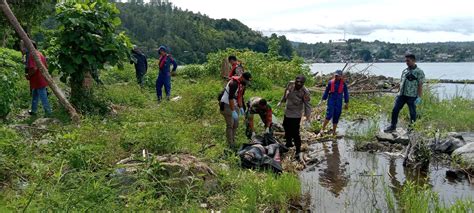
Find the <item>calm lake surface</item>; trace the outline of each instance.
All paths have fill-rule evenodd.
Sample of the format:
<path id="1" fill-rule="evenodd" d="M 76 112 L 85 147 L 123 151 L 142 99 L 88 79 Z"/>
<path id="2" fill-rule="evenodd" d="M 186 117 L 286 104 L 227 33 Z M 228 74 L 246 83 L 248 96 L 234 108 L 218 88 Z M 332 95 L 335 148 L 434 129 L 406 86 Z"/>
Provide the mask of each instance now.
<path id="1" fill-rule="evenodd" d="M 438 79 L 461 80 L 474 80 L 474 62 L 463 62 L 461 63 L 418 63 L 418 65 L 424 72 L 427 79 Z M 474 84 L 438 84 L 434 85 L 434 92 L 436 92 L 441 99 L 448 99 L 458 95 L 466 98 L 473 99 L 474 97 Z M 401 73 L 406 67 L 406 63 L 376 63 L 368 70 L 375 75 L 381 75 L 389 77 L 400 78 Z M 345 64 L 343 63 L 315 63 L 310 65 L 312 73 L 317 72 L 327 74 L 343 68 Z M 364 63 L 357 65 L 348 71 L 355 72 L 360 71 L 366 68 L 370 64 Z"/>

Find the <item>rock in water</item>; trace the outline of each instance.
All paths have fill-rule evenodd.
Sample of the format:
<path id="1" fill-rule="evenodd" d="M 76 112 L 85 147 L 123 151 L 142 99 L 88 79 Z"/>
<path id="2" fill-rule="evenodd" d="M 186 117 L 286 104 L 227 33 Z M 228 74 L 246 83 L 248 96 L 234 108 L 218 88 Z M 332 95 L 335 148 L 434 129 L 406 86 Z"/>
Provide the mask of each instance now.
<path id="1" fill-rule="evenodd" d="M 377 140 L 382 141 L 384 141 L 393 142 L 395 139 L 392 133 L 379 132 L 376 136 Z"/>
<path id="2" fill-rule="evenodd" d="M 379 132 L 376 136 L 377 140 L 380 141 L 387 141 L 385 142 L 395 143 L 399 144 L 408 145 L 409 141 L 408 133 L 404 129 L 398 128 L 396 132 L 391 133 Z"/>
<path id="3" fill-rule="evenodd" d="M 456 137 L 447 137 L 449 138 L 436 142 L 438 141 L 433 141 L 431 145 L 431 149 L 434 151 L 444 153 L 450 154 L 455 150 L 465 145 L 466 143 L 462 140 Z"/>
<path id="4" fill-rule="evenodd" d="M 474 143 L 469 143 L 457 149 L 453 152 L 453 156 L 458 156 L 464 163 L 468 164 L 471 169 L 474 169 Z"/>

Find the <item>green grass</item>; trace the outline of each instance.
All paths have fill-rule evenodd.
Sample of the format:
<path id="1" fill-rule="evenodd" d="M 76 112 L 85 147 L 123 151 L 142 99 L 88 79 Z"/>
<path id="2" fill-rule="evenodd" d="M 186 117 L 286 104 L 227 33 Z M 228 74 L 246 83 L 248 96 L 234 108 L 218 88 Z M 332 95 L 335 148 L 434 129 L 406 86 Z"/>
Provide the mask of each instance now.
<path id="1" fill-rule="evenodd" d="M 134 74 L 129 66 L 126 70 L 116 72 L 113 77 L 104 74 L 103 79 L 108 83 L 105 87 L 96 89 L 96 94 L 115 106 L 117 114 L 104 116 L 96 115 L 85 116 L 80 125 L 75 125 L 67 122 L 50 132 L 45 132 L 37 138 L 25 138 L 4 125 L 0 125 L 0 184 L 2 188 L 0 195 L 0 201 L 7 210 L 26 209 L 30 211 L 91 211 L 95 212 L 169 210 L 177 211 L 204 210 L 198 206 L 204 202 L 214 209 L 227 210 L 245 209 L 255 211 L 269 208 L 283 210 L 288 208 L 290 200 L 297 200 L 301 197 L 299 178 L 294 174 L 285 174 L 277 177 L 270 173 L 241 170 L 237 156 L 223 154 L 227 148 L 225 140 L 224 121 L 218 110 L 216 97 L 222 86 L 222 81 L 211 78 L 201 78 L 194 84 L 185 78 L 177 77 L 173 79 L 173 96 L 182 96 L 182 100 L 175 102 L 164 102 L 158 106 L 153 87 L 148 86 L 142 90 L 133 81 L 124 83 L 121 79 L 127 77 L 134 78 Z M 202 181 L 198 179 L 187 182 L 183 185 L 177 186 L 166 175 L 161 172 L 159 164 L 149 164 L 132 177 L 136 180 L 131 186 L 122 186 L 118 178 L 109 178 L 116 168 L 116 162 L 133 154 L 139 155 L 143 148 L 156 155 L 171 153 L 187 153 L 197 156 L 212 167 L 218 175 L 216 185 L 211 188 L 205 187 Z M 274 93 L 251 93 L 263 97 L 280 96 L 284 90 L 280 88 Z M 239 143 L 246 142 L 243 132 L 245 128 L 239 128 Z M 55 117 L 67 116 L 64 111 L 55 107 Z M 35 144 L 42 139 L 48 139 L 54 142 L 46 145 Z M 220 168 L 226 164 L 227 169 Z M 241 202 L 243 198 L 249 202 Z"/>
<path id="2" fill-rule="evenodd" d="M 355 150 L 359 150 L 366 144 L 372 142 L 376 140 L 376 136 L 379 131 L 379 122 L 376 120 L 367 120 L 367 126 L 363 126 L 362 128 L 350 128 L 346 136 L 354 141 Z"/>
<path id="3" fill-rule="evenodd" d="M 60 108 L 53 96 L 49 97 L 55 110 L 53 116 L 62 120 L 63 124 L 32 138 L 25 137 L 9 128 L 6 124 L 31 123 L 34 119 L 16 120 L 14 115 L 7 123 L 0 123 L 0 211 L 26 210 L 31 211 L 87 211 L 98 212 L 121 211 L 154 211 L 161 210 L 184 211 L 204 211 L 199 206 L 204 203 L 216 210 L 239 211 L 288 210 L 290 202 L 301 198 L 301 186 L 296 174 L 285 173 L 279 177 L 267 172 L 258 172 L 240 169 L 238 156 L 226 154 L 225 129 L 224 120 L 219 112 L 216 98 L 224 83 L 216 77 L 202 77 L 193 82 L 186 76 L 173 78 L 172 95 L 183 97 L 180 101 L 157 104 L 154 89 L 156 66 L 147 74 L 145 89 L 140 89 L 135 82 L 135 75 L 131 66 L 127 65 L 125 70 L 113 70 L 103 73 L 102 78 L 106 85 L 96 89 L 96 94 L 106 103 L 113 104 L 116 114 L 106 115 L 86 115 L 79 126 L 68 122 L 66 112 Z M 117 169 L 116 162 L 133 154 L 138 156 L 144 148 L 155 155 L 171 153 L 188 153 L 200 158 L 217 172 L 217 182 L 214 187 L 207 187 L 198 179 L 189 181 L 178 186 L 164 173 L 158 163 L 149 163 L 132 176 L 136 180 L 130 185 L 121 184 L 122 179 L 109 177 Z M 444 101 L 425 99 L 421 124 L 429 124 L 432 128 L 448 126 L 456 130 L 466 130 L 473 127 L 472 101 L 462 100 Z M 344 110 L 343 119 L 367 118 L 391 110 L 393 97 L 382 97 L 358 96 L 352 98 L 349 112 Z M 268 99 L 278 117 L 283 117 L 283 108 L 275 107 L 283 93 L 284 88 L 273 86 L 268 90 L 248 90 L 246 97 L 258 96 Z M 27 91 L 22 91 L 14 104 L 17 108 L 11 113 L 16 114 L 28 108 L 30 98 Z M 373 122 L 366 130 L 352 135 L 358 141 L 364 142 L 373 138 L 377 123 Z M 246 143 L 242 119 L 238 135 L 238 144 Z M 461 202 L 452 206 L 461 210 L 471 204 Z M 41 145 L 36 143 L 43 139 L 52 140 L 51 144 Z M 314 94 L 312 101 L 313 105 L 319 101 L 321 94 Z M 257 124 L 257 131 L 264 131 Z M 401 118 L 407 118 L 405 110 Z M 26 86 L 23 80 L 19 85 Z M 192 69 L 202 70 L 198 66 Z M 412 205 L 407 201 L 406 206 Z"/>

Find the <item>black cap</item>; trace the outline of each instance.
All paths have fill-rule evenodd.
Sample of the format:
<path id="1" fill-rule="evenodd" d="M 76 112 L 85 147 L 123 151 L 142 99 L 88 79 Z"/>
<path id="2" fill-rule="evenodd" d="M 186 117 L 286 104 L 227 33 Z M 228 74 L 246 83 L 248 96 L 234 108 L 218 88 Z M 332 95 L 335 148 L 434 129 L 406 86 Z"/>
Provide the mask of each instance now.
<path id="1" fill-rule="evenodd" d="M 244 72 L 242 75 L 242 77 L 246 80 L 250 81 L 252 79 L 252 75 L 248 72 Z"/>
<path id="2" fill-rule="evenodd" d="M 306 79 L 307 78 L 303 75 L 298 75 L 295 80 L 298 80 L 302 82 L 303 83 L 305 83 Z"/>

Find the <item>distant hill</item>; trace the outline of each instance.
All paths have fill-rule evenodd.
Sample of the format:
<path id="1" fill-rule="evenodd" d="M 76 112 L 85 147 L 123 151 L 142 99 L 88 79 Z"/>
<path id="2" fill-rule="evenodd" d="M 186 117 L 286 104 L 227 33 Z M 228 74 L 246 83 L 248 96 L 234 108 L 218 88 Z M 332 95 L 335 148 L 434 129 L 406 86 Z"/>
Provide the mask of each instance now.
<path id="1" fill-rule="evenodd" d="M 409 52 L 415 54 L 419 61 L 432 62 L 474 62 L 474 42 L 452 42 L 430 43 L 408 44 L 398 44 L 378 41 L 370 42 L 361 41 L 360 39 L 349 39 L 348 41 L 342 42 L 321 43 L 311 44 L 293 42 L 292 44 L 298 54 L 307 60 L 315 62 L 340 62 L 349 60 L 363 62 L 400 62 L 404 61 L 404 55 Z"/>
<path id="2" fill-rule="evenodd" d="M 236 19 L 212 19 L 205 15 L 181 9 L 170 4 L 159 1 L 152 1 L 146 5 L 141 2 L 136 0 L 135 3 L 117 3 L 117 7 L 121 12 L 122 27 L 137 45 L 148 55 L 152 57 L 157 57 L 157 50 L 160 45 L 164 44 L 170 47 L 173 54 L 177 60 L 183 63 L 203 63 L 206 59 L 208 53 L 228 48 L 246 49 L 245 48 L 259 52 L 267 52 L 269 37 L 265 37 L 259 32 L 253 30 Z M 278 37 L 280 45 L 280 55 L 286 58 L 290 58 L 293 51 L 291 44 L 284 36 Z"/>

